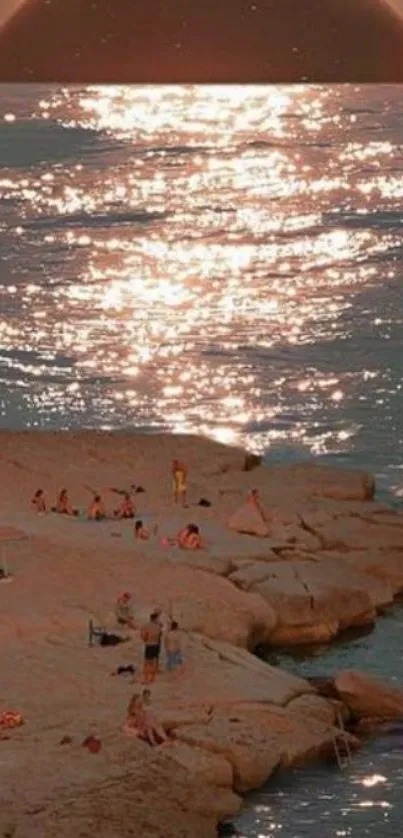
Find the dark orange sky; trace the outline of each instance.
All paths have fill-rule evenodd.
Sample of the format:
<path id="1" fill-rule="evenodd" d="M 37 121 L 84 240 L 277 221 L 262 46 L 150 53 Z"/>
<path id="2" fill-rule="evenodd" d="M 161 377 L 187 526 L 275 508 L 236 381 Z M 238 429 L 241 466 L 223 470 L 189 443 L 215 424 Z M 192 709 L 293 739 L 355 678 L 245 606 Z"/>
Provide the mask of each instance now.
<path id="1" fill-rule="evenodd" d="M 143 82 L 282 82 L 297 81 L 306 78 L 319 82 L 342 81 L 403 81 L 403 23 L 383 0 L 212 0 L 66 0 L 29 0 L 0 33 L 0 81 Z"/>

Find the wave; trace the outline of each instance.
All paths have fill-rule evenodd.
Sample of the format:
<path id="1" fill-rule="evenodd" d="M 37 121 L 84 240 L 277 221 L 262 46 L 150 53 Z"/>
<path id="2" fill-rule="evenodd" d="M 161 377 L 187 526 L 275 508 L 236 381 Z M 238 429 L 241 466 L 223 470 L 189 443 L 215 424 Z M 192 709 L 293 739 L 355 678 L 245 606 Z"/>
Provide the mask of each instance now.
<path id="1" fill-rule="evenodd" d="M 59 161 L 96 153 L 99 149 L 100 143 L 107 147 L 106 136 L 100 132 L 75 126 L 67 127 L 55 121 L 32 118 L 27 120 L 19 120 L 13 123 L 0 123 L 0 158 L 2 168 L 27 168 L 42 164 L 51 164 Z M 112 147 L 117 147 L 115 141 Z"/>
<path id="2" fill-rule="evenodd" d="M 361 228 L 394 227 L 399 227 L 403 225 L 403 211 L 398 210 L 366 212 L 341 210 L 328 212 L 322 214 L 322 222 L 328 226 Z"/>
<path id="3" fill-rule="evenodd" d="M 155 155 L 172 156 L 181 156 L 197 154 L 197 155 L 211 153 L 217 151 L 213 147 L 202 145 L 187 145 L 182 145 L 143 146 L 139 151 L 142 155 L 149 156 Z"/>
<path id="4" fill-rule="evenodd" d="M 146 224 L 162 220 L 168 217 L 169 213 L 163 212 L 141 210 L 141 211 L 120 212 L 98 213 L 100 214 L 78 213 L 67 215 L 49 216 L 42 218 L 38 218 L 22 225 L 24 230 L 49 229 L 53 229 L 59 227 L 82 228 L 125 226 L 136 224 Z"/>

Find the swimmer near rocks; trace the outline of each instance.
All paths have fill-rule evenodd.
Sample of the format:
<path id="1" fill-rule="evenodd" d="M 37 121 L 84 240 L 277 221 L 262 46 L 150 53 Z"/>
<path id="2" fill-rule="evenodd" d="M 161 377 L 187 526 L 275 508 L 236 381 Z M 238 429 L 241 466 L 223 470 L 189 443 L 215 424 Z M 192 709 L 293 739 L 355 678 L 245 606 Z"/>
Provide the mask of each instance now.
<path id="1" fill-rule="evenodd" d="M 0 699 L 0 835 L 14 823 L 16 836 L 36 835 L 65 838 L 88 828 L 102 838 L 110 838 L 112 823 L 122 831 L 134 823 L 141 838 L 208 838 L 231 829 L 246 794 L 264 784 L 276 771 L 318 758 L 343 764 L 353 756 L 367 730 L 400 722 L 403 714 L 402 683 L 381 684 L 371 672 L 339 671 L 315 684 L 263 661 L 253 653 L 260 646 L 279 648 L 291 645 L 329 643 L 348 628 L 371 628 L 403 590 L 403 518 L 399 512 L 378 501 L 371 474 L 307 464 L 292 466 L 246 461 L 244 451 L 194 436 L 85 433 L 0 433 L 2 460 L 0 545 L 10 585 L 0 585 L 3 690 Z M 126 642 L 101 643 L 97 630 Z M 95 633 L 90 646 L 86 630 L 90 620 Z M 84 741 L 97 743 L 97 748 L 81 747 Z M 99 517 L 88 514 L 96 502 Z"/>

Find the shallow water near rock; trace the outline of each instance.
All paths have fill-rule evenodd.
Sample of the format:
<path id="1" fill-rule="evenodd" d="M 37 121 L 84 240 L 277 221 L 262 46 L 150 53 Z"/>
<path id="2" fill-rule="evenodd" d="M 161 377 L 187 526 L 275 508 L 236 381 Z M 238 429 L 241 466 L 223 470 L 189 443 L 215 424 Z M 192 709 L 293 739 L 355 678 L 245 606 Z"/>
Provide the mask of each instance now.
<path id="1" fill-rule="evenodd" d="M 238 833 L 245 838 L 265 838 L 279 834 L 284 838 L 313 838 L 320 835 L 338 838 L 373 836 L 386 836 L 396 838 L 401 835 L 401 786 L 403 779 L 403 729 L 397 725 L 390 731 L 384 731 L 368 740 L 361 750 L 354 755 L 350 766 L 342 770 L 335 766 L 313 765 L 291 772 L 282 772 L 272 778 L 264 789 L 248 797 L 243 811 L 236 822 Z M 354 637 L 349 633 L 330 645 L 284 652 L 266 653 L 267 661 L 302 676 L 329 675 L 346 667 L 367 670 L 379 678 L 401 683 L 403 666 L 403 603 L 397 603 L 380 619 L 372 632 L 362 633 Z"/>

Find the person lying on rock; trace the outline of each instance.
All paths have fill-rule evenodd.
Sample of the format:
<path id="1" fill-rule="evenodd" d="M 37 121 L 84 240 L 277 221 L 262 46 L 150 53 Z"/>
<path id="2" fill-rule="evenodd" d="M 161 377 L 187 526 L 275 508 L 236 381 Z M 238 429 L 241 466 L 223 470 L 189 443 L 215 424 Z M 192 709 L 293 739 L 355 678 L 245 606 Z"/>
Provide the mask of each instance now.
<path id="1" fill-rule="evenodd" d="M 60 514 L 77 516 L 79 514 L 77 509 L 73 509 L 69 496 L 67 489 L 62 489 L 57 497 L 56 503 L 55 507 L 52 507 L 52 511 Z"/>
<path id="2" fill-rule="evenodd" d="M 118 507 L 114 512 L 114 517 L 120 519 L 133 519 L 136 512 L 136 508 L 132 498 L 129 492 L 125 492 L 123 497 Z"/>
<path id="3" fill-rule="evenodd" d="M 134 528 L 134 535 L 136 539 L 144 540 L 148 540 L 150 536 L 149 532 L 143 524 L 143 520 L 136 520 Z"/>
<path id="4" fill-rule="evenodd" d="M 105 507 L 100 494 L 95 494 L 91 503 L 88 508 L 87 515 L 89 520 L 94 521 L 101 521 L 106 519 L 106 512 Z"/>
<path id="5" fill-rule="evenodd" d="M 134 611 L 132 601 L 132 595 L 128 592 L 124 592 L 118 599 L 115 608 L 115 614 L 118 624 L 126 626 L 132 629 L 136 628 L 134 617 Z"/>
<path id="6" fill-rule="evenodd" d="M 203 543 L 201 538 L 200 531 L 198 526 L 194 524 L 190 524 L 179 532 L 177 538 L 178 542 L 178 546 L 183 549 L 192 550 L 203 549 Z"/>
<path id="7" fill-rule="evenodd" d="M 47 512 L 47 507 L 45 493 L 43 489 L 38 489 L 35 493 L 32 499 L 31 503 L 34 510 L 39 514 L 43 514 Z"/>
<path id="8" fill-rule="evenodd" d="M 165 635 L 165 642 L 164 642 L 166 657 L 166 666 L 168 673 L 175 673 L 179 674 L 183 669 L 182 639 L 182 635 L 177 621 L 172 620 L 168 630 Z"/>
<path id="9" fill-rule="evenodd" d="M 161 647 L 162 632 L 162 628 L 160 620 L 160 615 L 158 611 L 153 611 L 150 616 L 149 621 L 141 630 L 141 637 L 144 643 L 143 684 L 151 683 L 155 680 L 158 670 Z"/>

